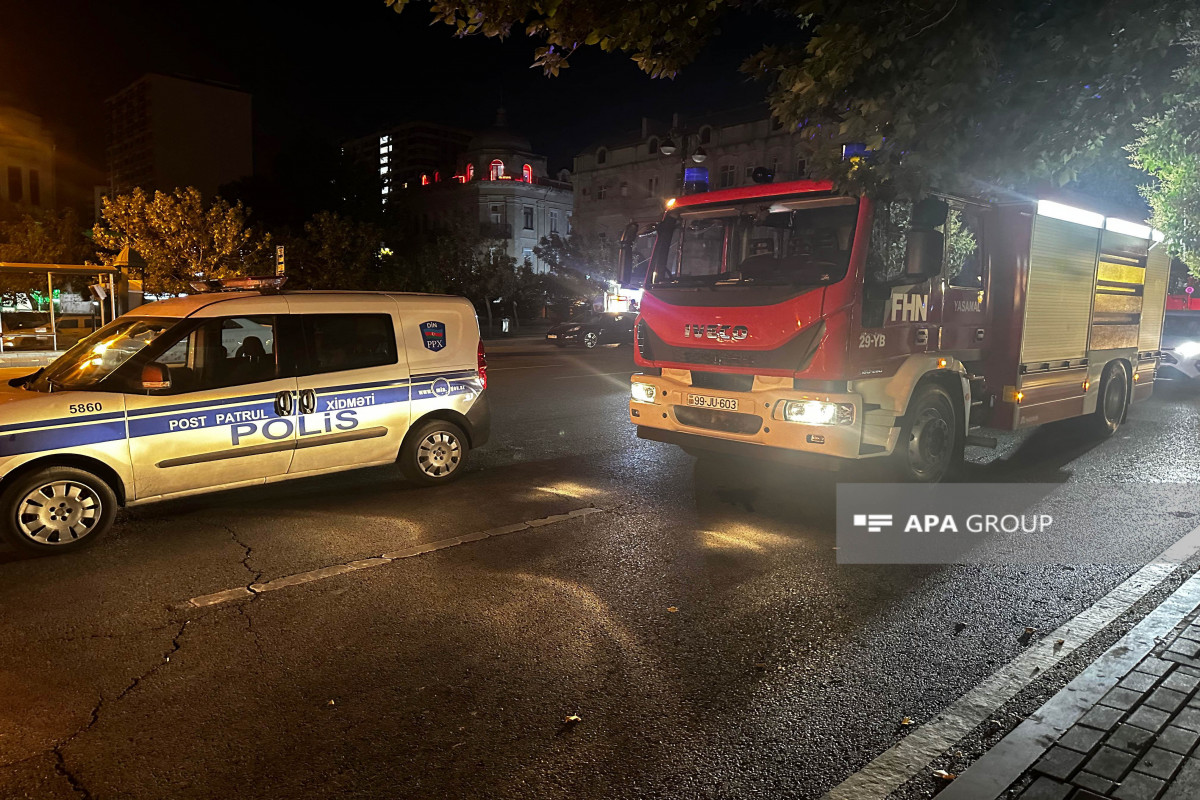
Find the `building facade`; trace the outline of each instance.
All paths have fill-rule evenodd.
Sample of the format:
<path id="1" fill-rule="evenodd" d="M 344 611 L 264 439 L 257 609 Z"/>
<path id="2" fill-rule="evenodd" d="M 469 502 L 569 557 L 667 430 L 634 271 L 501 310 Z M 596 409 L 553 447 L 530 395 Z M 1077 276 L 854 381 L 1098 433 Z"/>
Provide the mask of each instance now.
<path id="1" fill-rule="evenodd" d="M 423 121 L 417 121 L 399 125 L 347 142 L 343 150 L 357 162 L 368 167 L 380 177 L 382 203 L 387 207 L 391 193 L 402 191 L 408 184 L 419 184 L 423 175 L 429 181 L 436 181 L 453 174 L 472 137 L 470 132 L 454 127 Z"/>
<path id="2" fill-rule="evenodd" d="M 449 173 L 438 171 L 421 173 L 401 184 L 386 196 L 388 206 L 394 213 L 408 215 L 423 227 L 432 229 L 463 218 L 479 224 L 481 232 L 520 264 L 527 261 L 536 272 L 545 272 L 548 268 L 533 251 L 542 238 L 557 234 L 565 237 L 570 232 L 573 212 L 573 192 L 565 171 L 556 178 L 549 177 L 545 157 L 534 152 L 528 139 L 507 126 L 502 109 L 494 126 L 471 137 Z"/>
<path id="3" fill-rule="evenodd" d="M 613 241 L 630 220 L 646 224 L 660 219 L 667 199 L 683 194 L 684 168 L 707 170 L 708 188 L 714 190 L 750 184 L 755 168 L 764 167 L 778 182 L 808 177 L 804 141 L 773 119 L 764 105 L 684 120 L 677 115 L 669 122 L 643 119 L 640 130 L 607 138 L 577 155 L 574 160 L 575 226 L 579 231 Z M 662 149 L 673 144 L 676 150 L 668 156 Z M 700 149 L 703 160 L 698 162 L 691 157 Z"/>
<path id="4" fill-rule="evenodd" d="M 56 208 L 55 140 L 38 116 L 10 106 L 0 105 L 0 200 L 20 208 Z"/>
<path id="5" fill-rule="evenodd" d="M 231 87 L 215 84 L 149 73 L 107 100 L 109 191 L 119 195 L 139 186 L 148 191 L 169 190 L 192 185 L 208 198 L 216 194 L 220 186 L 253 174 L 252 95 Z"/>

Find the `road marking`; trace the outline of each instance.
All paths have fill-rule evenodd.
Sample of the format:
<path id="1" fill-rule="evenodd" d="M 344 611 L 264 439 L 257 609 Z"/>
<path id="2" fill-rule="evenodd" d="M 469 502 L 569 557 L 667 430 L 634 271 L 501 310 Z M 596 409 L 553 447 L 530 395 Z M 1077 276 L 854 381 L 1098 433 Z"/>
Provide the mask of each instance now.
<path id="1" fill-rule="evenodd" d="M 602 376 L 623 375 L 629 375 L 633 374 L 634 370 L 626 370 L 620 372 L 598 373 L 590 372 L 580 375 L 560 376 L 552 378 L 554 380 L 575 379 Z"/>
<path id="2" fill-rule="evenodd" d="M 602 512 L 600 508 L 586 507 L 564 513 L 526 521 L 412 546 L 408 548 L 374 557 L 324 567 L 314 570 L 273 579 L 266 582 L 228 589 L 190 599 L 186 605 L 197 608 L 209 607 L 292 586 L 319 581 L 352 572 L 371 568 L 472 542 L 554 524 Z"/>
<path id="3" fill-rule="evenodd" d="M 1092 605 L 1002 667 L 952 704 L 933 720 L 921 726 L 826 794 L 822 800 L 882 800 L 923 770 L 1051 667 L 1057 664 L 1122 615 L 1200 550 L 1200 527 L 1197 527 Z"/>
<path id="4" fill-rule="evenodd" d="M 565 364 L 560 362 L 560 363 L 515 367 L 493 367 L 489 369 L 489 373 L 493 372 L 513 370 L 519 370 L 545 368 L 564 366 Z"/>

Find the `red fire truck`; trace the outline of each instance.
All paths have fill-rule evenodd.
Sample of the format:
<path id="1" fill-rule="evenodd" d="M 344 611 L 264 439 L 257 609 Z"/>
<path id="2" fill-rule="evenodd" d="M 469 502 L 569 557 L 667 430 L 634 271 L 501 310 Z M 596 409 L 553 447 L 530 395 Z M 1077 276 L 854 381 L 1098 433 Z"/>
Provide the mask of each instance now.
<path id="1" fill-rule="evenodd" d="M 636 361 L 643 371 L 633 376 L 630 416 L 641 438 L 677 444 L 696 454 L 715 451 L 835 468 L 849 460 L 891 458 L 902 479 L 938 482 L 961 458 L 965 445 L 995 445 L 982 429 L 1014 430 L 1075 417 L 1087 417 L 1099 436 L 1110 435 L 1123 423 L 1129 404 L 1150 396 L 1158 362 L 1169 264 L 1161 234 L 1145 226 L 1047 200 L 993 203 L 936 194 L 917 202 L 878 202 L 839 195 L 828 182 L 800 181 L 716 191 L 668 201 L 648 268 L 636 331 Z M 622 282 L 629 283 L 628 254 L 639 230 L 631 223 L 623 235 Z"/>

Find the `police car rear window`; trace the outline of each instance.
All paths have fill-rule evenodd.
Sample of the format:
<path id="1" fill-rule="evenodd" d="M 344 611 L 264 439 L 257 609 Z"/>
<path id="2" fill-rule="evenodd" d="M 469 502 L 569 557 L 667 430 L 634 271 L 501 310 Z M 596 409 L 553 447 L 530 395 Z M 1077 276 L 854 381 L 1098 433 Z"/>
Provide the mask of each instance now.
<path id="1" fill-rule="evenodd" d="M 301 329 L 308 345 L 309 363 L 304 372 L 310 374 L 360 369 L 393 364 L 397 363 L 397 349 L 392 317 L 387 314 L 306 314 L 300 316 Z"/>

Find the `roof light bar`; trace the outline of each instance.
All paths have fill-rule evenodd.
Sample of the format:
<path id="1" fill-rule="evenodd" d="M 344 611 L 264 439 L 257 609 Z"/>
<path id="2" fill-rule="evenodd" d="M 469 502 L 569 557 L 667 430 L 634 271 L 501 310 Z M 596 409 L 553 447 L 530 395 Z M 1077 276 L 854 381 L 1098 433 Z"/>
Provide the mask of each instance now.
<path id="1" fill-rule="evenodd" d="M 287 275 L 282 276 L 248 277 L 237 277 L 218 280 L 214 279 L 190 282 L 190 286 L 198 293 L 209 293 L 227 291 L 234 291 L 257 290 L 263 293 L 278 293 L 287 279 Z"/>
<path id="2" fill-rule="evenodd" d="M 1148 226 L 1110 217 L 1105 220 L 1105 228 L 1110 231 L 1117 233 L 1124 234 L 1143 239 L 1150 239 L 1152 235 L 1152 229 Z"/>
<path id="3" fill-rule="evenodd" d="M 1096 228 L 1103 228 L 1105 223 L 1105 217 L 1101 214 L 1080 209 L 1047 200 L 1038 200 L 1037 212 L 1039 215 Z"/>

